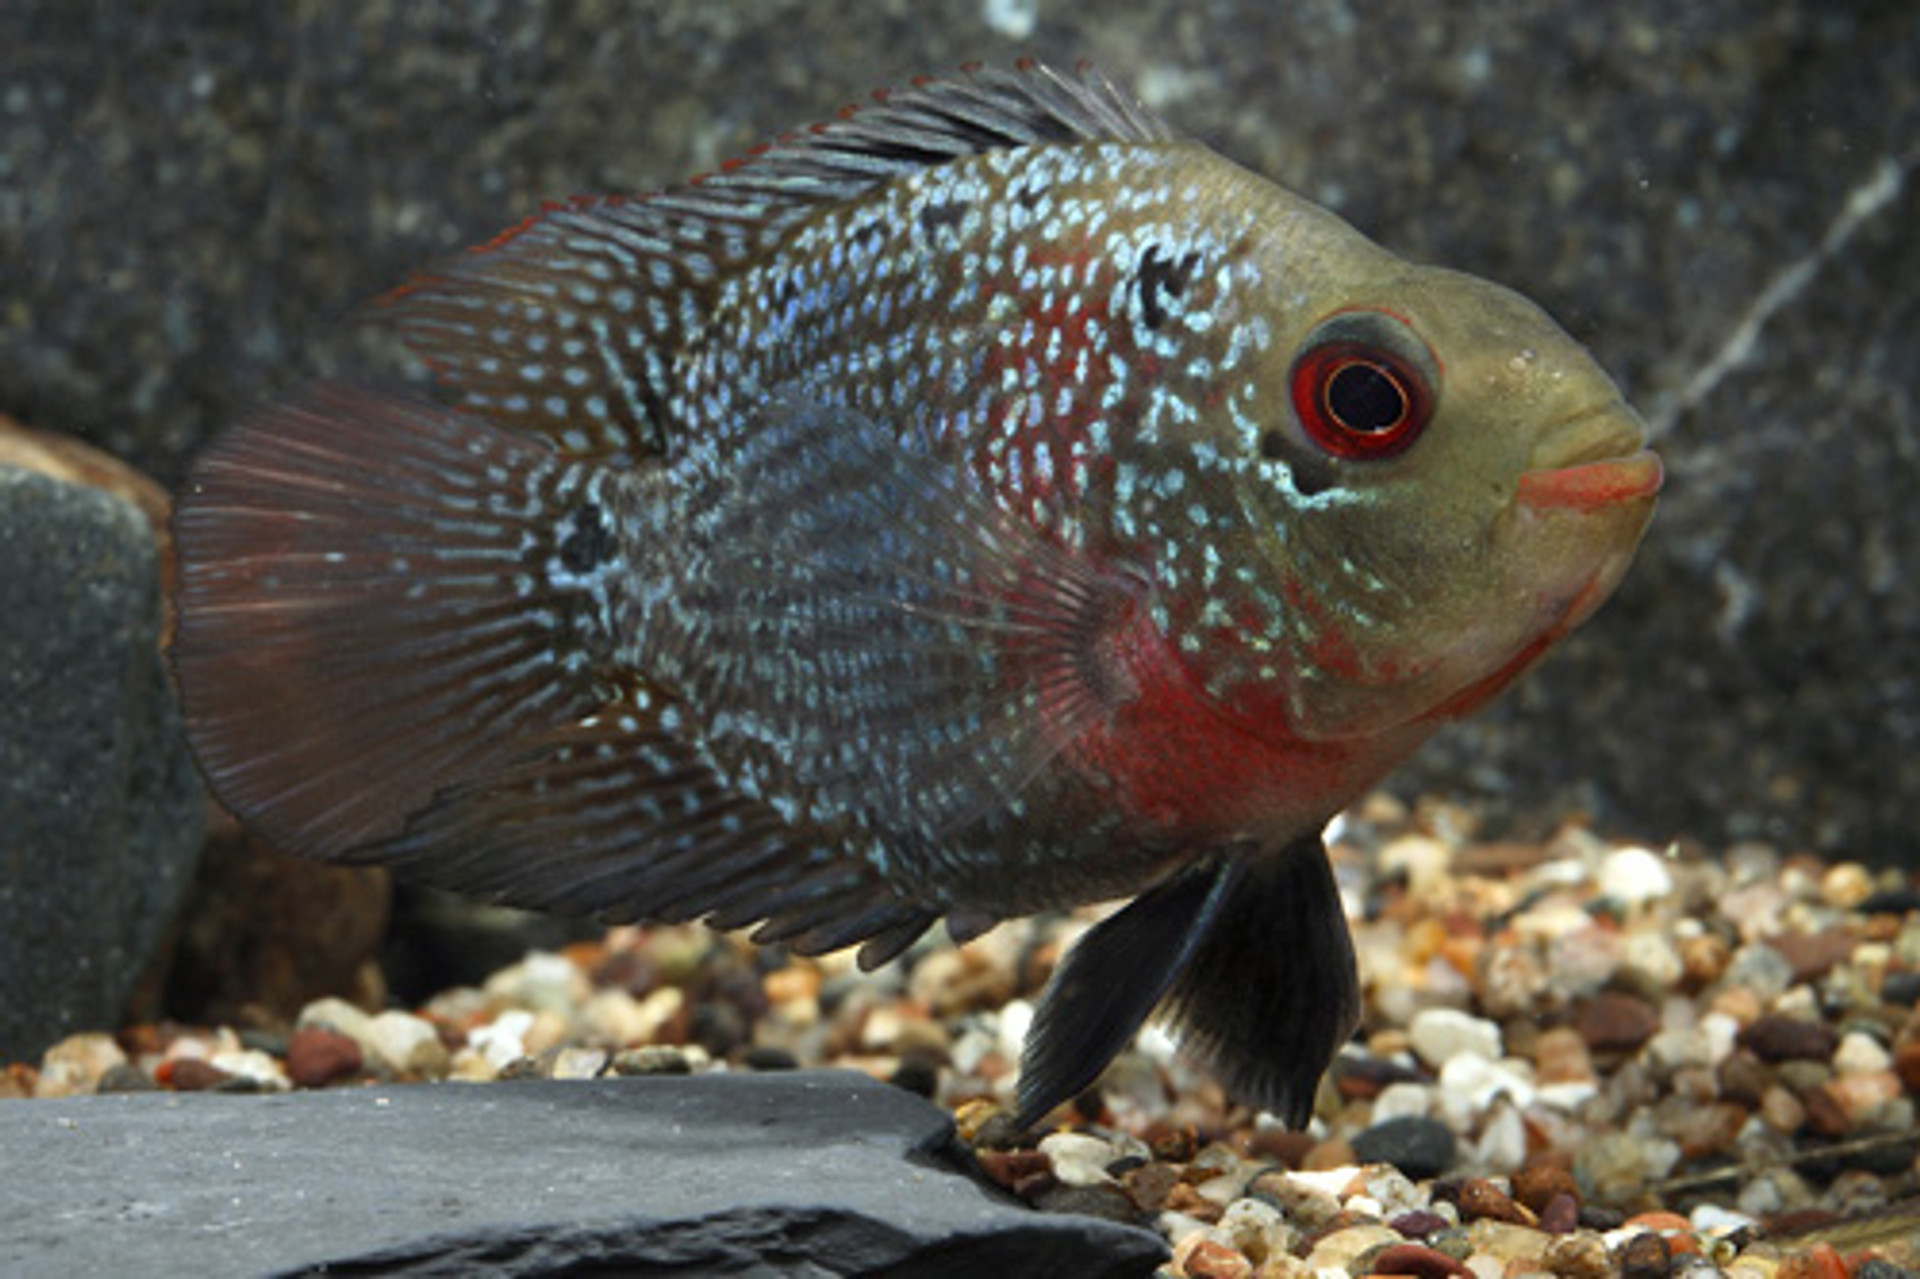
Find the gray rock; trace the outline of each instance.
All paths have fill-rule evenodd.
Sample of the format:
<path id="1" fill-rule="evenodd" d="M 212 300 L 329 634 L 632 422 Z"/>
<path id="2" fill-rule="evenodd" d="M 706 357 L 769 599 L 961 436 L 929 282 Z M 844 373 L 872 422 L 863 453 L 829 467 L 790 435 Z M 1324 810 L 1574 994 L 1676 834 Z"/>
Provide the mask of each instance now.
<path id="1" fill-rule="evenodd" d="M 1909 230 L 1920 221 L 1920 28 L 1905 5 L 1820 0 L 1501 0 L 1473 5 L 1236 0 L 1196 11 L 1181 0 L 1047 8 L 1036 26 L 1014 5 L 924 0 L 909 20 L 851 21 L 845 4 L 738 5 L 662 0 L 610 19 L 603 5 L 482 11 L 461 5 L 75 7 L 66 0 L 16 0 L 0 8 L 0 49 L 16 51 L 0 99 L 0 406 L 46 426 L 96 422 L 98 441 L 166 479 L 246 401 L 276 382 L 350 366 L 379 347 L 339 319 L 419 266 L 575 191 L 641 191 L 678 179 L 885 83 L 968 59 L 1094 57 L 1198 138 L 1329 205 L 1396 250 L 1505 281 L 1541 301 L 1596 351 L 1658 428 L 1673 481 L 1647 544 L 1617 600 L 1511 696 L 1425 751 L 1395 785 L 1471 796 L 1524 831 L 1578 807 L 1641 837 L 1763 838 L 1876 860 L 1920 859 L 1909 803 L 1920 790 L 1920 598 L 1909 567 L 1920 560 L 1920 261 Z"/>
<path id="2" fill-rule="evenodd" d="M 1032 1212 L 957 1169 L 950 1117 L 919 1098 L 847 1071 L 776 1075 L 369 1088 L 248 1098 L 207 1094 L 92 1097 L 0 1107 L 8 1199 L 0 1227 L 0 1273 L 23 1276 L 140 1272 L 216 1277 L 336 1270 L 388 1273 L 884 1276 L 1146 1276 L 1167 1254 L 1157 1235 L 1108 1221 Z"/>
<path id="3" fill-rule="evenodd" d="M 1453 1132 L 1443 1123 L 1427 1116 L 1397 1116 L 1369 1127 L 1354 1136 L 1352 1142 L 1355 1153 L 1364 1163 L 1389 1163 L 1414 1180 L 1438 1177 L 1452 1166 L 1457 1154 L 1457 1142 Z"/>
<path id="4" fill-rule="evenodd" d="M 190 879 L 202 843 L 203 791 L 187 754 L 157 642 L 160 615 L 154 547 L 148 526 L 134 507 L 104 492 L 0 466 L 0 1059 L 31 1059 L 71 1030 L 114 1027 Z"/>

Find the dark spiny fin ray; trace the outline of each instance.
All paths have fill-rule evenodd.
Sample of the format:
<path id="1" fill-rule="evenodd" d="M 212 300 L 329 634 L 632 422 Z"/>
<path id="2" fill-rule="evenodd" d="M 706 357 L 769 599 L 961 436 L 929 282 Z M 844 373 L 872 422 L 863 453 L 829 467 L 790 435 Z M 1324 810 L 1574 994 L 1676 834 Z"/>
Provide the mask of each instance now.
<path id="1" fill-rule="evenodd" d="M 400 835 L 354 854 L 434 883 L 522 907 L 594 914 L 613 920 L 706 918 L 717 927 L 737 927 L 763 920 L 770 935 L 790 938 L 807 954 L 875 938 L 891 944 L 904 929 L 917 936 L 936 916 L 895 896 L 872 865 L 828 831 L 791 828 L 769 810 L 724 788 L 689 742 L 660 730 L 656 710 L 665 699 L 655 692 L 615 703 L 575 724 L 544 734 L 522 757 L 444 791 Z"/>
<path id="2" fill-rule="evenodd" d="M 937 920 L 938 916 L 930 911 L 921 911 L 902 919 L 896 924 L 871 936 L 862 946 L 857 955 L 857 963 L 862 971 L 873 971 L 903 953 L 921 937 Z"/>
<path id="3" fill-rule="evenodd" d="M 755 481 L 693 521 L 695 552 L 673 572 L 678 591 L 648 622 L 647 670 L 688 694 L 710 737 L 773 753 L 824 810 L 873 814 L 881 828 L 933 843 L 1011 800 L 1046 762 L 1131 693 L 1108 639 L 1145 614 L 1147 586 L 1118 570 L 1061 548 L 1003 509 L 962 467 L 942 459 L 911 430 L 901 440 L 858 413 L 815 405 L 785 391 L 768 402 L 734 465 Z"/>
<path id="4" fill-rule="evenodd" d="M 181 566 L 179 633 L 174 658 L 190 739 L 216 794 L 241 817 L 286 849 L 327 857 L 395 832 L 441 788 L 497 764 L 527 732 L 585 713 L 604 696 L 593 689 L 586 639 L 596 586 L 557 579 L 546 571 L 556 526 L 598 481 L 590 470 L 531 441 L 447 411 L 325 385 L 246 420 L 201 457 L 188 481 L 174 521 Z"/>
<path id="5" fill-rule="evenodd" d="M 1022 1055 L 1018 1092 L 1020 1128 L 1030 1127 L 1054 1107 L 1091 1086 L 1118 1052 L 1125 1047 L 1174 982 L 1222 903 L 1231 893 L 1244 870 L 1237 861 L 1182 873 L 1148 891 L 1086 933 L 1072 946 L 1041 998 Z"/>
<path id="6" fill-rule="evenodd" d="M 1216 1074 L 1232 1096 L 1268 1110 L 1296 1129 L 1311 1118 L 1317 1083 L 1341 1044 L 1351 1036 L 1360 1019 L 1360 999 L 1355 957 L 1343 909 L 1323 846 L 1317 834 L 1296 842 L 1277 855 L 1252 860 L 1175 982 L 1166 1009 L 1183 1045 Z"/>
<path id="7" fill-rule="evenodd" d="M 1152 145 L 1174 139 L 1172 129 L 1091 68 L 1067 76 L 1035 62 L 1010 71 L 973 70 L 952 79 L 926 79 L 771 144 L 722 170 L 646 198 L 582 198 L 554 208 L 403 287 L 384 301 L 410 346 L 478 412 L 502 424 L 544 435 L 569 453 L 632 457 L 661 452 L 668 441 L 669 365 L 704 324 L 716 280 L 771 249 L 818 210 L 847 203 L 901 176 L 980 153 L 1040 143 L 1114 142 Z"/>

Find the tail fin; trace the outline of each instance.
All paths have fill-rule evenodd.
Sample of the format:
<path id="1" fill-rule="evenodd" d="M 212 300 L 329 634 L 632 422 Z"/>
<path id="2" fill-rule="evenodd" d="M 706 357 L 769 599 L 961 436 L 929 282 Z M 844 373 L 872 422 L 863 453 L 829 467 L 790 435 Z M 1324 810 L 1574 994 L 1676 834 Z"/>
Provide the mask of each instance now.
<path id="1" fill-rule="evenodd" d="M 287 849 L 330 858 L 396 833 L 439 789 L 491 770 L 513 754 L 515 739 L 585 715 L 606 699 L 590 672 L 594 610 L 605 608 L 603 562 L 615 553 L 594 501 L 594 471 L 535 442 L 447 410 L 338 386 L 324 386 L 244 422 L 200 459 L 174 518 L 181 563 L 180 622 L 173 658 L 193 747 L 218 796 L 240 816 Z"/>

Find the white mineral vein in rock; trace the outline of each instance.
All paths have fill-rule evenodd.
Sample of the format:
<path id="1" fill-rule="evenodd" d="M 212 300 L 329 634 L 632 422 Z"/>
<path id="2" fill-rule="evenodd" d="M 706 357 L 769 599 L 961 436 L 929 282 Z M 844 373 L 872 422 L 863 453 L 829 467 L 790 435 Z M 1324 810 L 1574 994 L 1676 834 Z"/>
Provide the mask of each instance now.
<path id="1" fill-rule="evenodd" d="M 1752 360 L 1764 329 L 1780 311 L 1799 297 L 1827 264 L 1843 250 L 1862 226 L 1895 202 L 1903 192 L 1907 178 L 1920 158 L 1920 150 L 1901 156 L 1884 156 L 1868 177 L 1848 194 L 1815 249 L 1775 274 L 1758 293 L 1717 350 L 1676 395 L 1662 397 L 1648 416 L 1650 437 L 1657 439 L 1670 431 L 1681 416 L 1713 393 L 1726 377 Z"/>

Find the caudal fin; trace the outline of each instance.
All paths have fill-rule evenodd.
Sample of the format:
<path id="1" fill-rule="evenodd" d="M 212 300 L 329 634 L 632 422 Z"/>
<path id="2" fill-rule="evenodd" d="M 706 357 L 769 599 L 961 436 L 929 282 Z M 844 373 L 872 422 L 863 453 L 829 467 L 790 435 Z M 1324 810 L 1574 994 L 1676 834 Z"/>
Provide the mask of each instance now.
<path id="1" fill-rule="evenodd" d="M 175 666 L 192 745 L 217 795 L 239 816 L 287 849 L 328 858 L 395 834 L 446 785 L 485 773 L 513 754 L 516 739 L 587 715 L 604 697 L 589 672 L 589 619 L 596 605 L 594 559 L 613 552 L 592 501 L 593 472 L 529 439 L 436 407 L 329 384 L 248 419 L 201 457 L 174 516 L 181 568 Z"/>

